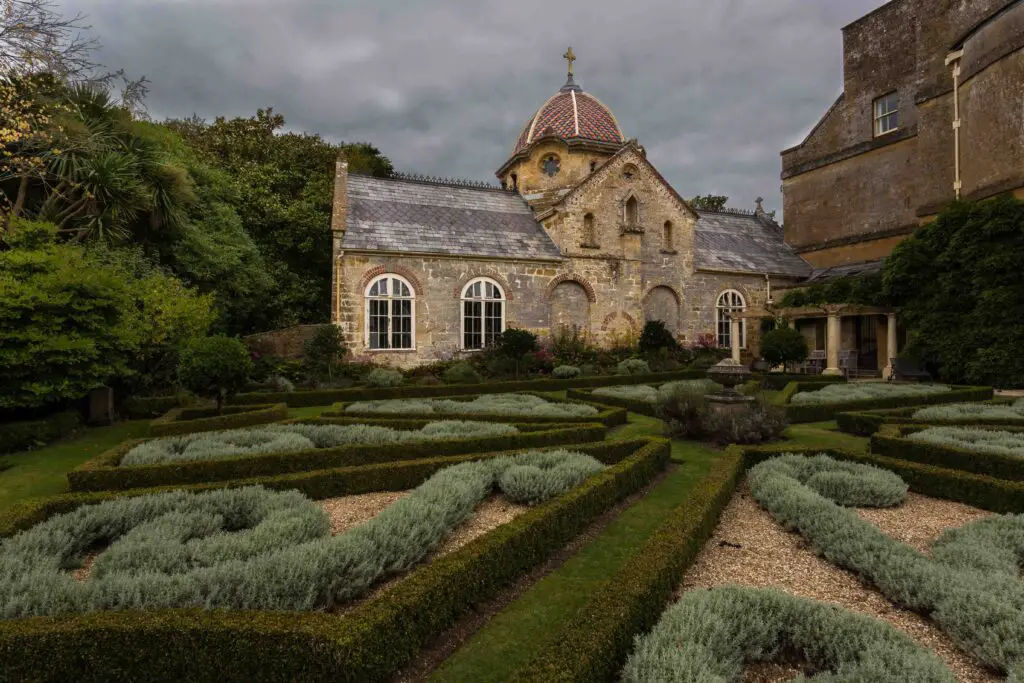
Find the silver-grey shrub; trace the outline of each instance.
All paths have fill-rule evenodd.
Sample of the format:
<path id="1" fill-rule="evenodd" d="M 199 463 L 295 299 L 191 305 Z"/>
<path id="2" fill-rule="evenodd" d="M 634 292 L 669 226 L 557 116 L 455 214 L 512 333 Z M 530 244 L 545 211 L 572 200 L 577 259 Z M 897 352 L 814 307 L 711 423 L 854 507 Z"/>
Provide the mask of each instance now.
<path id="1" fill-rule="evenodd" d="M 272 425 L 243 429 L 201 433 L 150 440 L 135 447 L 123 457 L 120 464 L 125 466 L 158 464 L 176 462 L 220 459 L 235 456 L 292 452 L 353 444 L 374 445 L 456 438 L 485 437 L 513 434 L 519 432 L 513 425 L 453 420 L 429 423 L 419 430 L 402 430 L 372 425 L 335 425 L 301 424 Z"/>
<path id="2" fill-rule="evenodd" d="M 619 362 L 616 367 L 616 373 L 620 375 L 628 375 L 647 374 L 651 372 L 649 365 L 646 361 L 636 358 L 630 358 Z"/>
<path id="3" fill-rule="evenodd" d="M 905 438 L 918 442 L 950 447 L 977 453 L 986 453 L 1019 457 L 1024 457 L 1024 433 L 998 430 L 990 430 L 965 427 L 931 427 L 909 435 Z"/>
<path id="4" fill-rule="evenodd" d="M 797 405 L 818 405 L 866 400 L 897 398 L 905 397 L 910 398 L 934 395 L 951 391 L 951 387 L 945 385 L 927 384 L 890 384 L 878 382 L 869 382 L 865 383 L 842 383 L 830 384 L 821 389 L 801 392 L 792 396 L 789 403 Z"/>
<path id="5" fill-rule="evenodd" d="M 331 537 L 326 513 L 298 492 L 273 492 L 257 487 L 197 493 L 178 491 L 112 500 L 58 515 L 0 543 L 0 617 L 10 618 L 114 609 L 149 609 L 181 607 L 293 610 L 322 609 L 358 597 L 380 579 L 410 569 L 438 547 L 453 529 L 472 515 L 476 506 L 507 478 L 510 497 L 535 503 L 563 493 L 603 467 L 589 455 L 561 450 L 553 453 L 531 452 L 518 456 L 463 463 L 442 470 L 372 519 L 343 534 Z M 110 545 L 96 560 L 90 579 L 80 583 L 63 570 L 76 566 L 89 548 Z"/>
<path id="6" fill-rule="evenodd" d="M 584 417 L 595 415 L 598 411 L 594 407 L 575 403 L 551 402 L 537 396 L 526 394 L 507 393 L 484 395 L 468 401 L 445 399 L 400 399 L 357 402 L 346 406 L 345 412 L 356 414 L 424 415 L 464 415 L 485 414 L 509 416 L 530 416 L 555 418 L 564 417 Z"/>
<path id="7" fill-rule="evenodd" d="M 375 387 L 392 387 L 401 385 L 405 379 L 400 371 L 386 368 L 376 368 L 366 375 L 365 381 L 368 386 Z"/>
<path id="8" fill-rule="evenodd" d="M 552 377 L 558 379 L 572 379 L 581 376 L 582 372 L 580 368 L 572 365 L 562 365 L 554 368 L 552 372 Z"/>
<path id="9" fill-rule="evenodd" d="M 816 676 L 811 680 L 832 683 L 954 683 L 955 677 L 936 655 L 916 644 L 910 637 L 885 622 L 832 605 L 792 596 L 777 589 L 730 587 L 690 591 L 666 610 L 650 634 L 636 638 L 635 647 L 624 668 L 623 683 L 680 683 L 741 682 L 746 664 L 774 661 L 795 651 L 802 654 L 815 671 L 830 672 Z"/>
<path id="10" fill-rule="evenodd" d="M 880 529 L 807 486 L 794 475 L 793 456 L 763 462 L 750 470 L 748 478 L 753 496 L 781 525 L 798 531 L 816 552 L 875 586 L 886 597 L 902 607 L 929 615 L 958 645 L 988 667 L 1008 674 L 1007 681 L 1024 683 L 1024 588 L 1019 580 L 1020 565 L 1024 556 L 1024 515 L 995 516 L 944 532 L 932 545 L 932 558 L 884 534 Z"/>
<path id="11" fill-rule="evenodd" d="M 959 403 L 931 406 L 918 409 L 912 415 L 913 419 L 934 422 L 971 420 L 981 422 L 993 420 L 1019 420 L 1024 422 L 1024 399 L 1020 399 L 1012 404 L 1003 405 L 979 403 Z"/>
<path id="12" fill-rule="evenodd" d="M 663 384 L 658 387 L 647 385 L 629 385 L 595 388 L 592 393 L 596 396 L 603 396 L 644 402 L 653 404 L 665 397 L 669 396 L 678 389 L 686 389 L 703 393 L 710 393 L 722 389 L 721 385 L 707 379 L 699 379 L 695 380 L 683 380 Z"/>

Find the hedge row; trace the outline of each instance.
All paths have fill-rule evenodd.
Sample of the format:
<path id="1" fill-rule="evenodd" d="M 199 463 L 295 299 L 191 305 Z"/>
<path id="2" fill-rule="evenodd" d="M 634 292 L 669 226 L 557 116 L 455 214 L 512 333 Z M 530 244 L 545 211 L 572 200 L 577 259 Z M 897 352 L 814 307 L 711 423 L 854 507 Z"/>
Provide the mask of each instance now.
<path id="1" fill-rule="evenodd" d="M 131 397 L 123 401 L 118 407 L 118 411 L 121 416 L 128 419 L 150 419 L 158 417 L 177 407 L 185 407 L 195 402 L 195 398 L 187 394 L 181 394 L 172 396 L 144 397 Z M 276 401 L 266 401 L 265 403 L 276 403 Z"/>
<path id="2" fill-rule="evenodd" d="M 518 453 L 523 450 L 466 454 L 345 467 L 321 469 L 310 471 L 195 484 L 87 492 L 72 492 L 41 498 L 23 500 L 0 512 L 0 537 L 7 536 L 38 523 L 53 515 L 72 510 L 81 505 L 105 501 L 115 497 L 144 495 L 150 493 L 172 490 L 203 491 L 223 488 L 258 485 L 275 490 L 295 489 L 315 500 L 382 491 L 400 491 L 416 487 L 438 470 L 455 464 Z M 569 444 L 560 447 L 588 454 L 606 464 L 616 463 L 637 448 L 640 440 L 628 440 Z"/>
<path id="3" fill-rule="evenodd" d="M 784 373 L 773 374 L 769 373 L 761 376 L 761 388 L 767 390 L 779 391 L 784 389 L 792 382 L 799 382 L 807 384 L 815 384 L 820 385 L 847 382 L 846 378 L 842 376 L 812 375 L 804 374 L 782 374 Z"/>
<path id="4" fill-rule="evenodd" d="M 567 392 L 567 398 L 587 402 L 622 408 L 630 412 L 649 416 L 657 418 L 656 407 L 653 403 L 612 396 L 600 395 L 596 395 L 590 390 L 569 389 Z"/>
<path id="5" fill-rule="evenodd" d="M 914 419 L 912 416 L 921 406 L 863 411 L 854 411 L 836 414 L 836 419 L 840 430 L 850 434 L 861 436 L 870 436 L 875 433 L 884 425 L 896 424 L 926 426 L 1024 426 L 1024 418 L 1015 420 L 1011 419 L 981 420 L 966 418 L 957 420 L 933 421 Z M 981 402 L 991 405 L 1008 404 L 1004 398 Z"/>
<path id="6" fill-rule="evenodd" d="M 282 402 L 277 404 L 225 406 L 222 414 L 218 415 L 216 408 L 174 408 L 162 416 L 150 422 L 148 432 L 150 436 L 168 436 L 227 429 L 233 429 L 280 421 L 288 419 L 288 406 Z"/>
<path id="7" fill-rule="evenodd" d="M 1004 479 L 873 453 L 859 453 L 841 450 L 804 447 L 796 448 L 782 444 L 758 447 L 742 447 L 747 467 L 782 453 L 792 453 L 810 455 L 822 453 L 838 459 L 877 466 L 894 472 L 906 481 L 912 491 L 932 497 L 961 502 L 983 509 L 1001 513 L 1024 513 L 1024 482 Z"/>
<path id="8" fill-rule="evenodd" d="M 561 497 L 535 508 L 461 548 L 417 569 L 377 598 L 371 598 L 345 614 L 203 610 L 171 610 L 100 612 L 77 616 L 0 621 L 0 677 L 4 680 L 67 681 L 145 680 L 150 681 L 210 680 L 227 681 L 387 681 L 425 645 L 469 612 L 545 560 L 554 551 L 579 534 L 597 516 L 642 487 L 669 462 L 670 446 L 664 439 L 642 440 L 573 448 L 617 463 Z"/>
<path id="9" fill-rule="evenodd" d="M 993 389 L 989 387 L 954 386 L 951 391 L 931 395 L 907 397 L 908 396 L 852 401 L 832 404 L 816 405 L 794 405 L 789 402 L 793 395 L 802 391 L 811 391 L 822 387 L 821 383 L 791 382 L 775 402 L 784 404 L 788 420 L 793 423 L 820 422 L 834 419 L 838 413 L 856 411 L 903 407 L 910 405 L 920 406 L 947 403 L 981 401 L 992 399 Z"/>
<path id="10" fill-rule="evenodd" d="M 71 410 L 54 414 L 39 420 L 9 423 L 0 425 L 0 454 L 20 451 L 42 446 L 70 434 L 80 427 L 82 422 L 80 414 L 76 411 Z"/>
<path id="11" fill-rule="evenodd" d="M 682 370 L 670 372 L 633 375 L 618 375 L 583 377 L 568 379 L 546 378 L 542 379 L 511 381 L 496 381 L 474 384 L 427 386 L 370 387 L 287 392 L 268 392 L 240 393 L 228 399 L 232 403 L 270 403 L 285 402 L 291 407 L 301 407 L 384 399 L 447 397 L 472 394 L 476 395 L 528 391 L 559 391 L 575 388 L 639 384 L 662 383 L 675 380 L 705 378 L 706 370 Z"/>
<path id="12" fill-rule="evenodd" d="M 921 427 L 886 426 L 871 437 L 871 452 L 878 455 L 980 474 L 996 478 L 1017 481 L 1024 481 L 1024 458 L 1013 456 L 969 451 L 952 447 L 916 441 L 904 438 L 909 432 L 918 431 Z M 977 428 L 990 428 L 989 424 Z"/>
<path id="13" fill-rule="evenodd" d="M 733 447 L 715 462 L 707 476 L 619 571 L 596 591 L 552 642 L 512 676 L 517 683 L 531 682 L 542 683 L 617 680 L 618 673 L 632 647 L 634 635 L 648 631 L 658 620 L 685 573 L 715 528 L 720 514 L 732 496 L 742 470 L 743 461 L 742 452 Z"/>
<path id="14" fill-rule="evenodd" d="M 626 410 L 595 402 L 574 400 L 566 401 L 546 396 L 540 396 L 551 403 L 584 403 L 600 411 L 595 414 L 577 417 L 569 416 L 547 417 L 527 415 L 494 414 L 484 413 L 449 414 L 427 413 L 395 414 L 395 416 L 410 420 L 467 420 L 485 422 L 508 422 L 512 420 L 524 423 L 550 423 L 554 422 L 571 423 L 590 423 L 599 422 L 609 427 L 626 424 L 628 417 Z M 322 416 L 327 418 L 350 417 L 358 414 L 344 412 L 349 403 L 338 403 L 331 406 L 330 410 L 322 412 Z M 444 397 L 451 400 L 472 400 L 476 395 L 459 394 Z M 534 392 L 518 392 L 533 395 L 541 395 Z M 376 414 L 370 413 L 358 413 L 370 417 Z"/>
<path id="15" fill-rule="evenodd" d="M 596 441 L 604 439 L 606 428 L 598 423 L 573 424 L 553 425 L 549 429 L 497 436 L 460 438 L 372 445 L 349 444 L 330 448 L 277 453 L 265 453 L 212 460 L 181 461 L 150 465 L 120 466 L 121 458 L 142 441 L 125 442 L 99 455 L 68 473 L 69 489 L 76 492 L 98 491 L 199 483 L 266 476 L 329 468 L 344 467 L 502 450 L 511 450 Z"/>

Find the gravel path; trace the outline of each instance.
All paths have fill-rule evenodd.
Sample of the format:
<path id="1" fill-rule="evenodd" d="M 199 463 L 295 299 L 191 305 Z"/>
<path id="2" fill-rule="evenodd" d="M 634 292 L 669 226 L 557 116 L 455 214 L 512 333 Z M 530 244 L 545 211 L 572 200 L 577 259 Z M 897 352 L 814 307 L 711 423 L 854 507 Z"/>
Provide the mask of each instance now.
<path id="1" fill-rule="evenodd" d="M 959 650 L 948 636 L 928 619 L 894 605 L 872 588 L 863 584 L 856 576 L 815 555 L 797 532 L 788 532 L 759 507 L 744 485 L 727 506 L 713 535 L 683 579 L 681 591 L 735 584 L 754 587 L 775 587 L 796 595 L 834 604 L 884 620 L 906 633 L 918 643 L 936 653 L 963 683 L 996 683 L 1002 679 Z M 857 510 L 858 514 L 876 524 L 892 537 L 921 549 L 945 528 L 960 526 L 990 514 L 962 504 L 911 494 L 903 506 L 881 510 Z M 751 667 L 745 680 L 760 683 L 779 683 L 792 679 L 795 670 L 786 666 L 758 665 Z"/>

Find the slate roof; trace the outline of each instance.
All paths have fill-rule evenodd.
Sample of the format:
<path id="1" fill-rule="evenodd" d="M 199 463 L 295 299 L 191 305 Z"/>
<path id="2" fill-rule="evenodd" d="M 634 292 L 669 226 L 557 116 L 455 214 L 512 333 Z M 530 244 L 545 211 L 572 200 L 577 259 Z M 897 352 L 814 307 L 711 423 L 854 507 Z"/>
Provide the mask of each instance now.
<path id="1" fill-rule="evenodd" d="M 348 179 L 348 205 L 346 227 L 342 243 L 342 249 L 441 254 L 456 256 L 484 256 L 510 258 L 561 260 L 559 249 L 536 220 L 528 204 L 516 194 L 498 189 L 480 189 L 441 184 L 350 175 Z"/>
<path id="2" fill-rule="evenodd" d="M 783 240 L 782 228 L 772 221 L 752 214 L 728 212 L 697 211 L 699 218 L 695 230 L 695 268 L 702 269 L 777 275 L 802 278 L 811 274 L 813 268 L 797 254 Z"/>
<path id="3" fill-rule="evenodd" d="M 815 269 L 803 284 L 818 284 L 836 280 L 845 277 L 855 277 L 871 275 L 882 271 L 883 260 L 870 261 L 848 264 L 826 268 Z"/>

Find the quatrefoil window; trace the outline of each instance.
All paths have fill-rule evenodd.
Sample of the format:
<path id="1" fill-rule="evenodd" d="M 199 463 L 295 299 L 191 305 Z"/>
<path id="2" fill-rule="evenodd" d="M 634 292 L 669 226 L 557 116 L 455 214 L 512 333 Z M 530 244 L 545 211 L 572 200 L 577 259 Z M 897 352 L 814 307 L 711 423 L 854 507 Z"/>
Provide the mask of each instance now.
<path id="1" fill-rule="evenodd" d="M 545 156 L 541 163 L 541 171 L 551 178 L 560 172 L 560 161 L 557 155 L 551 155 Z"/>

